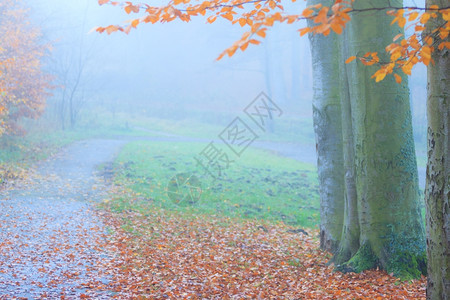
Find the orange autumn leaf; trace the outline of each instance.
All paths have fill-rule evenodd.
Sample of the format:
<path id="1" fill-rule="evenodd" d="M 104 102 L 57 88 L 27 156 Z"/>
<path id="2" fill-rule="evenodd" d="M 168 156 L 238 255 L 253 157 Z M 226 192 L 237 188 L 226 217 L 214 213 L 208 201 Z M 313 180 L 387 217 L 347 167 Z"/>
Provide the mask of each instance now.
<path id="1" fill-rule="evenodd" d="M 138 21 L 131 22 L 131 26 L 120 26 L 116 25 L 96 28 L 97 32 L 110 34 L 117 31 L 128 32 L 142 23 L 170 22 L 176 20 L 188 22 L 195 16 L 205 16 L 207 23 L 214 23 L 219 16 L 232 24 L 238 24 L 249 32 L 262 38 L 266 38 L 266 32 L 261 26 L 267 28 L 279 23 L 293 24 L 301 20 L 310 20 L 309 27 L 298 29 L 301 37 L 308 33 L 325 35 L 334 34 L 342 34 L 347 22 L 351 21 L 351 14 L 353 10 L 352 1 L 334 0 L 329 7 L 319 4 L 309 6 L 296 14 L 288 14 L 278 0 L 268 0 L 252 2 L 238 2 L 231 0 L 212 0 L 195 3 L 188 0 L 168 0 L 165 6 L 153 6 L 145 4 L 145 16 Z M 425 25 L 431 17 L 438 20 L 440 16 L 444 21 L 440 29 L 433 32 L 434 36 L 438 35 L 441 41 L 437 41 L 435 36 L 432 40 L 431 34 L 424 36 L 423 39 L 432 52 L 436 49 L 441 50 L 446 49 L 450 28 L 450 9 L 433 6 L 425 10 L 412 8 L 404 9 L 395 8 L 388 10 L 387 14 L 393 17 L 392 22 L 402 28 L 414 28 L 414 34 L 404 37 L 400 34 L 394 37 L 393 42 L 400 40 L 400 45 L 395 46 L 394 43 L 386 47 L 391 61 L 395 64 L 393 68 L 410 72 L 410 67 L 406 64 L 413 65 L 420 63 L 428 64 L 433 61 L 428 57 L 428 49 L 421 54 L 422 44 L 417 37 L 421 37 L 425 29 Z M 126 13 L 138 12 L 143 5 L 127 1 L 122 3 Z M 235 47 L 245 51 L 249 44 L 256 45 L 261 42 L 256 40 L 247 41 L 248 37 L 237 42 Z M 363 64 L 370 66 L 380 62 L 378 56 L 373 56 L 360 59 Z M 99 0 L 99 4 L 111 4 L 116 5 L 120 2 Z M 235 53 L 233 46 L 224 52 L 229 55 Z M 435 47 L 430 46 L 436 41 Z"/>
<path id="2" fill-rule="evenodd" d="M 356 56 L 352 56 L 348 58 L 345 62 L 347 64 L 351 62 L 356 59 Z"/>
<path id="3" fill-rule="evenodd" d="M 308 27 L 304 28 L 303 28 L 299 30 L 300 34 L 300 36 L 302 36 L 308 33 L 309 31 L 310 33 L 310 28 Z"/>
<path id="4" fill-rule="evenodd" d="M 401 75 L 400 77 L 398 74 L 394 74 L 395 80 L 399 85 L 402 81 Z"/>
<path id="5" fill-rule="evenodd" d="M 257 35 L 263 38 L 267 37 L 266 36 L 266 32 L 267 28 L 263 28 L 259 30 L 256 32 Z"/>

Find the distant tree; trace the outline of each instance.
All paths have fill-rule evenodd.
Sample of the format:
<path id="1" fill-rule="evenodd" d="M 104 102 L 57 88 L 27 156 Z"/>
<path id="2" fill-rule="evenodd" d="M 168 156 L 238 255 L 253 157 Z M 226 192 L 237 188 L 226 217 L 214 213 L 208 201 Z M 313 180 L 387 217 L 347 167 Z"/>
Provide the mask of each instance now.
<path id="1" fill-rule="evenodd" d="M 62 129 L 70 128 L 74 128 L 79 120 L 80 114 L 87 102 L 87 98 L 89 83 L 91 76 L 89 73 L 89 63 L 94 60 L 95 54 L 93 50 L 93 43 L 89 43 L 85 38 L 87 29 L 85 25 L 88 7 L 86 3 L 84 14 L 80 20 L 80 24 L 75 27 L 70 29 L 70 34 L 75 35 L 67 39 L 63 37 L 60 43 L 55 44 L 55 50 L 52 59 L 49 63 L 52 73 L 56 75 L 55 82 L 55 88 L 53 100 L 56 114 Z M 67 36 L 67 30 L 63 32 Z"/>
<path id="2" fill-rule="evenodd" d="M 47 54 L 50 48 L 49 45 L 41 44 L 41 33 L 39 28 L 32 25 L 25 9 L 23 1 L 17 0 L 5 0 L 0 2 L 0 136 L 3 134 L 21 134 L 23 131 L 18 122 L 22 118 L 36 118 L 41 115 L 45 107 L 46 99 L 49 95 L 48 90 L 50 86 L 51 77 L 43 72 L 42 63 L 43 57 Z"/>

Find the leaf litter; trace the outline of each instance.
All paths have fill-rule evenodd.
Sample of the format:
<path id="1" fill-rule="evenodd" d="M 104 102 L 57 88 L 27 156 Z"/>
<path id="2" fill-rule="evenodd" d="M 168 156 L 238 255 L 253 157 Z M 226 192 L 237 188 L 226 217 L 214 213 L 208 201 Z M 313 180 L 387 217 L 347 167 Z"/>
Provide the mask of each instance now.
<path id="1" fill-rule="evenodd" d="M 425 299 L 426 279 L 403 282 L 383 271 L 377 270 L 366 271 L 360 274 L 333 272 L 333 265 L 326 265 L 330 258 L 330 253 L 319 250 L 318 230 L 304 229 L 306 234 L 280 223 L 276 224 L 267 222 L 233 219 L 217 216 L 193 216 L 160 209 L 145 214 L 129 211 L 118 213 L 110 210 L 102 213 L 105 221 L 113 234 L 108 244 L 109 250 L 120 254 L 108 268 L 116 268 L 117 272 L 111 284 L 120 297 L 132 298 L 207 299 L 389 299 Z"/>
<path id="2" fill-rule="evenodd" d="M 101 182 L 76 180 L 90 177 L 96 160 L 106 160 L 105 155 L 118 144 L 92 141 L 73 150 L 74 157 L 86 159 L 85 151 L 103 153 L 85 165 L 85 169 L 67 175 L 68 168 L 78 164 L 63 166 L 68 157 L 61 156 L 56 164 L 46 163 L 47 173 L 37 172 L 37 176 L 15 185 L 13 191 L 3 190 L 0 205 L 0 299 L 135 299 L 340 299 L 425 299 L 426 278 L 403 282 L 383 271 L 373 270 L 358 274 L 333 272 L 333 265 L 327 265 L 331 255 L 319 249 L 318 230 L 288 227 L 284 224 L 257 220 L 233 219 L 221 216 L 191 215 L 160 209 L 155 209 L 144 213 L 131 210 L 118 212 L 111 208 L 113 200 L 108 199 L 99 211 L 91 203 L 85 200 L 106 197 Z"/>

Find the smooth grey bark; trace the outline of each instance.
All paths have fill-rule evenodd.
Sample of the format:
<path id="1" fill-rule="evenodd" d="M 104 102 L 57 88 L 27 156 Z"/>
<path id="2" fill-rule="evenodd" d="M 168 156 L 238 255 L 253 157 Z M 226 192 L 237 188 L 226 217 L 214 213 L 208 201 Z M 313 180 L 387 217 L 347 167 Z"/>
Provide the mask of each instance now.
<path id="1" fill-rule="evenodd" d="M 343 148 L 339 83 L 338 40 L 336 35 L 330 35 L 326 37 L 322 35 L 309 35 L 312 54 L 313 80 L 313 118 L 317 149 L 318 165 L 318 172 L 320 187 L 320 211 L 321 215 L 320 234 L 320 242 L 321 248 L 334 253 L 338 249 L 342 232 L 344 212 L 344 173 Z M 319 3 L 330 5 L 332 1 L 309 0 L 307 5 L 313 5 Z"/>
<path id="2" fill-rule="evenodd" d="M 320 35 L 310 35 L 313 65 L 314 87 L 314 123 L 318 148 L 318 169 L 321 188 L 321 246 L 334 252 L 334 261 L 340 270 L 362 271 L 368 269 L 379 267 L 402 278 L 417 278 L 426 273 L 425 234 L 420 209 L 417 168 L 413 138 L 408 84 L 405 75 L 402 84 L 397 84 L 392 76 L 379 83 L 371 77 L 378 66 L 366 67 L 358 60 L 346 66 L 343 62 L 351 55 L 363 56 L 367 52 L 384 53 L 384 49 L 401 30 L 390 25 L 392 17 L 386 15 L 386 10 L 354 14 L 345 34 L 337 39 L 335 34 L 327 37 Z M 391 5 L 402 6 L 402 1 L 374 0 L 369 2 L 359 1 L 354 3 L 355 8 L 385 8 Z M 309 1 L 310 5 L 318 3 L 329 6 L 331 1 Z"/>
<path id="3" fill-rule="evenodd" d="M 345 30 L 339 38 L 339 55 L 340 81 L 341 85 L 340 90 L 341 105 L 342 125 L 343 147 L 345 182 L 345 202 L 344 221 L 340 246 L 334 258 L 334 263 L 338 265 L 348 261 L 352 256 L 356 254 L 359 248 L 359 242 L 360 230 L 358 212 L 358 201 L 356 188 L 355 167 L 354 162 L 355 158 L 354 149 L 353 125 L 351 103 L 348 78 L 347 73 L 347 66 L 345 63 L 346 58 L 350 56 L 346 45 L 348 36 Z"/>
<path id="4" fill-rule="evenodd" d="M 450 51 L 446 49 L 439 51 L 435 46 L 436 50 L 432 55 L 435 64 L 430 63 L 428 67 L 428 93 L 427 106 L 428 128 L 428 157 L 426 181 L 425 198 L 427 211 L 426 215 L 428 270 L 427 299 L 450 299 L 450 235 L 449 204 L 450 191 L 449 187 L 450 167 L 450 146 L 449 142 L 450 122 L 450 106 L 449 102 L 450 88 Z M 431 19 L 427 24 L 426 34 L 441 25 L 442 19 Z M 427 0 L 427 6 L 436 5 L 443 7 L 449 1 Z M 436 36 L 438 45 L 440 40 Z"/>
<path id="5" fill-rule="evenodd" d="M 360 228 L 360 248 L 347 265 L 357 271 L 379 267 L 402 278 L 418 277 L 425 272 L 425 236 L 420 209 L 417 167 L 412 130 L 411 114 L 407 78 L 403 75 L 403 83 L 398 85 L 392 75 L 377 83 L 371 77 L 376 70 L 377 66 L 368 67 L 357 61 L 347 66 L 355 149 L 356 189 L 358 200 L 358 212 Z M 382 56 L 385 46 L 391 43 L 394 36 L 401 32 L 399 28 L 390 26 L 392 18 L 382 11 L 353 14 L 348 26 L 348 37 L 347 42 L 348 52 L 361 57 L 368 51 L 379 53 L 381 61 L 388 58 Z M 374 0 L 370 1 L 355 1 L 354 8 L 402 6 L 402 1 Z"/>

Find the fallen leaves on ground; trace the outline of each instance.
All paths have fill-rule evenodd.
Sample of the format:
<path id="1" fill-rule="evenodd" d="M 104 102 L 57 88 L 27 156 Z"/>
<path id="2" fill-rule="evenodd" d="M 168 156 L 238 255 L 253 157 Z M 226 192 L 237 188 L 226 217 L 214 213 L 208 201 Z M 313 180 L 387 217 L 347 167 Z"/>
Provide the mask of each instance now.
<path id="1" fill-rule="evenodd" d="M 101 224 L 95 222 L 96 215 L 83 204 L 74 203 L 75 208 L 67 208 L 67 202 L 59 201 L 40 201 L 40 203 L 30 207 L 28 199 L 15 199 L 15 202 L 7 201 L 0 201 L 0 209 L 3 214 L 0 218 L 0 299 L 78 299 L 84 295 L 91 299 L 110 299 L 109 287 L 107 286 L 110 269 L 106 270 L 98 268 L 109 259 L 108 254 L 102 248 L 105 242 L 104 229 Z"/>
<path id="2" fill-rule="evenodd" d="M 4 163 L 0 163 L 0 191 L 7 189 L 11 189 L 18 181 L 25 181 L 30 175 L 30 174 L 34 173 L 34 170 L 29 168 L 24 168 L 17 165 L 13 165 Z"/>
<path id="3" fill-rule="evenodd" d="M 330 255 L 319 248 L 316 230 L 306 230 L 308 235 L 281 224 L 273 224 L 256 221 L 233 220 L 215 216 L 188 216 L 162 210 L 158 210 L 144 214 L 131 211 L 116 213 L 110 211 L 103 213 L 104 219 L 114 234 L 107 247 L 118 254 L 115 260 L 104 268 L 115 268 L 117 272 L 111 284 L 117 293 L 117 298 L 167 298 L 252 299 L 383 299 L 425 299 L 426 278 L 404 283 L 380 270 L 367 271 L 360 274 L 333 272 L 333 267 L 327 265 Z"/>

